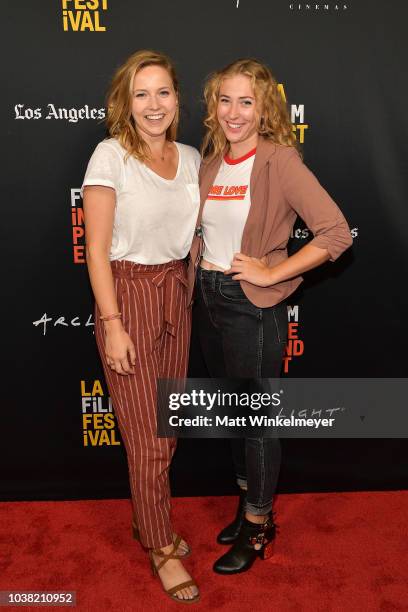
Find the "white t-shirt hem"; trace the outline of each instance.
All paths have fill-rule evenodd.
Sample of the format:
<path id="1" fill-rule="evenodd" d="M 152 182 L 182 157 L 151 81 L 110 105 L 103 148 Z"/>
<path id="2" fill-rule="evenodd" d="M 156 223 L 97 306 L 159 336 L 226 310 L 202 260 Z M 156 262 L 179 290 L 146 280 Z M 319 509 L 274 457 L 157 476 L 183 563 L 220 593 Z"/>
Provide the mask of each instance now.
<path id="1" fill-rule="evenodd" d="M 211 258 L 207 257 L 203 257 L 203 259 L 209 263 L 210 263 L 218 267 L 222 268 L 223 272 L 224 271 L 230 268 L 232 266 L 230 265 L 226 267 L 225 268 L 225 264 L 215 261 Z"/>

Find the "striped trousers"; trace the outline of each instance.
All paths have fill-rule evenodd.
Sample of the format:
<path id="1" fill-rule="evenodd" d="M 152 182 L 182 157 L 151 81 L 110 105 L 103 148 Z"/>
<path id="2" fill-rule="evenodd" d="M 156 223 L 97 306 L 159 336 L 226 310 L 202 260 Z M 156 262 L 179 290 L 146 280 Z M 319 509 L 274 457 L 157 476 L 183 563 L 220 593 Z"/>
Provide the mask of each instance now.
<path id="1" fill-rule="evenodd" d="M 186 265 L 184 260 L 155 265 L 143 265 L 124 260 L 111 262 L 115 290 L 124 328 L 134 343 L 136 352 L 135 374 L 121 375 L 110 369 L 106 361 L 103 322 L 99 320 L 100 312 L 95 304 L 95 334 L 108 388 L 127 456 L 134 519 L 139 529 L 141 543 L 148 548 L 156 548 L 168 545 L 173 541 L 173 532 L 170 519 L 170 501 L 169 468 L 176 446 L 176 438 L 157 438 L 156 416 L 157 378 L 182 378 L 186 376 L 191 324 L 191 309 L 186 307 Z"/>

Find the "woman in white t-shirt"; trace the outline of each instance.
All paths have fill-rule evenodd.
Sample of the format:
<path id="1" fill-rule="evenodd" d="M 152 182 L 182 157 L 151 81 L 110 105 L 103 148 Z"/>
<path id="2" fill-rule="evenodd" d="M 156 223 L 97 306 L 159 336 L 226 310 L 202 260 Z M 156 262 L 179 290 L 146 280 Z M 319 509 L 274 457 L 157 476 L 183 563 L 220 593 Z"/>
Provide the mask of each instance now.
<path id="1" fill-rule="evenodd" d="M 165 55 L 151 51 L 139 51 L 131 56 L 117 71 L 112 81 L 108 97 L 107 127 L 110 137 L 98 144 L 89 162 L 83 185 L 87 264 L 95 301 L 95 333 L 108 387 L 127 454 L 133 507 L 133 534 L 149 551 L 153 573 L 158 574 L 165 590 L 174 601 L 195 602 L 199 597 L 197 586 L 179 560 L 190 552 L 186 542 L 172 532 L 170 520 L 170 494 L 168 472 L 177 441 L 172 438 L 156 438 L 156 410 L 157 378 L 181 378 L 186 375 L 191 319 L 186 300 L 186 258 L 191 245 L 199 204 L 198 175 L 200 155 L 194 148 L 175 142 L 179 117 L 178 83 L 172 62 Z"/>

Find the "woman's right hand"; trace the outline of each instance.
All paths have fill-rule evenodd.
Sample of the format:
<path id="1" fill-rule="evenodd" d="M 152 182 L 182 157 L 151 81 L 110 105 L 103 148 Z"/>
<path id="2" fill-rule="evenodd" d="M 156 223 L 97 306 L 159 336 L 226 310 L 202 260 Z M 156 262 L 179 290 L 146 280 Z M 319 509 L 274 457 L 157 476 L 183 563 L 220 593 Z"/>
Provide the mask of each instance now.
<path id="1" fill-rule="evenodd" d="M 120 321 L 114 321 L 105 322 L 105 351 L 107 362 L 111 369 L 122 375 L 135 374 L 135 370 L 130 366 L 134 366 L 136 362 L 136 354 L 134 345 L 129 335 L 124 329 Z"/>

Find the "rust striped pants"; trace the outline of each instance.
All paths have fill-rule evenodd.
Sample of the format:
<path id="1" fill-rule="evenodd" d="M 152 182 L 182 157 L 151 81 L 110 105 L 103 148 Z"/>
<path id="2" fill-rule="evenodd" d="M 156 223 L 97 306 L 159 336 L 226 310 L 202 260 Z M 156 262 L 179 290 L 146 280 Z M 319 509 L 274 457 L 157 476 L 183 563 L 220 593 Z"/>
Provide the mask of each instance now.
<path id="1" fill-rule="evenodd" d="M 111 262 L 117 300 L 124 327 L 135 345 L 136 357 L 135 374 L 119 375 L 107 365 L 105 353 L 104 330 L 97 304 L 95 308 L 95 335 L 116 417 L 127 455 L 134 518 L 138 526 L 142 544 L 150 548 L 162 547 L 171 543 L 173 539 L 170 517 L 170 492 L 168 471 L 176 446 L 175 438 L 157 438 L 156 417 L 157 378 L 181 378 L 186 376 L 191 323 L 191 309 L 186 308 L 186 266 L 184 260 L 155 265 L 143 265 L 124 260 Z"/>

